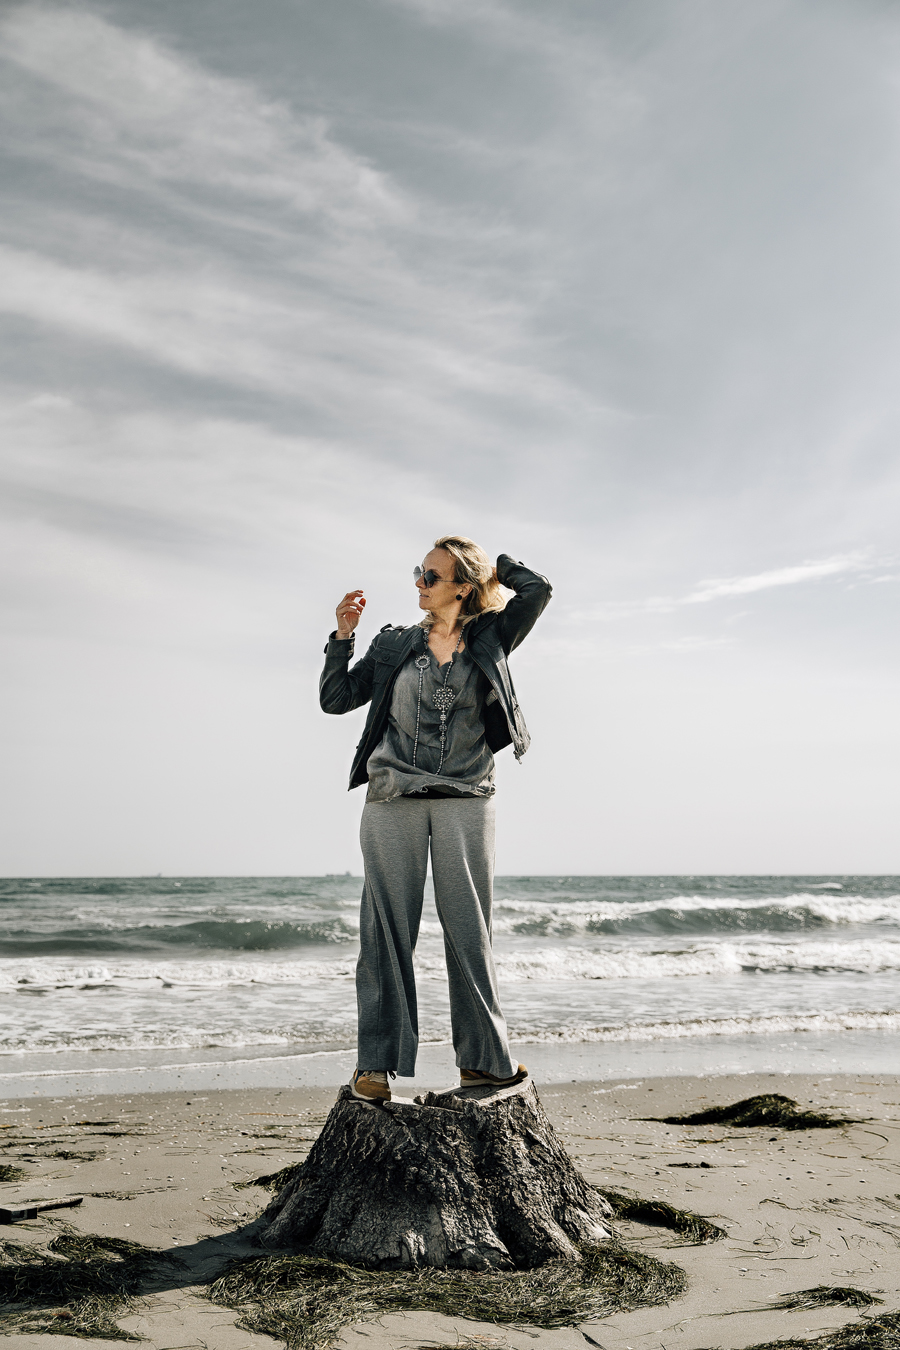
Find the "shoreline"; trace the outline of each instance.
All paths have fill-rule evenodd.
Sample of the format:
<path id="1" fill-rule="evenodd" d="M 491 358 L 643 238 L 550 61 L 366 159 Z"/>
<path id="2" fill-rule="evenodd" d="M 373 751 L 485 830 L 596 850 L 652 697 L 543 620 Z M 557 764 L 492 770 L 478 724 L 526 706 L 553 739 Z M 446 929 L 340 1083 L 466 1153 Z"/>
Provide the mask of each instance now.
<path id="1" fill-rule="evenodd" d="M 821 1033 L 801 1032 L 751 1036 L 711 1036 L 654 1041 L 512 1041 L 513 1053 L 528 1065 L 536 1079 L 545 1083 L 609 1081 L 615 1079 L 710 1077 L 768 1074 L 777 1077 L 810 1072 L 830 1075 L 846 1073 L 890 1074 L 896 1068 L 898 1033 L 883 1029 Z M 174 1091 L 212 1091 L 227 1087 L 264 1090 L 331 1087 L 348 1080 L 355 1065 L 355 1050 L 345 1045 L 333 1048 L 241 1047 L 235 1049 L 59 1052 L 54 1054 L 0 1057 L 0 1101 L 10 1097 L 54 1097 Z M 454 1056 L 449 1042 L 426 1042 L 420 1046 L 417 1079 L 398 1079 L 398 1091 L 408 1096 L 425 1088 L 447 1087 L 454 1081 Z"/>
<path id="2" fill-rule="evenodd" d="M 620 1313 L 585 1327 L 547 1331 L 505 1327 L 412 1310 L 344 1331 L 342 1350 L 402 1350 L 482 1339 L 499 1350 L 585 1350 L 585 1333 L 606 1350 L 694 1350 L 713 1345 L 732 1350 L 787 1336 L 811 1337 L 869 1315 L 900 1310 L 900 1075 L 774 1073 L 553 1082 L 534 1076 L 542 1102 L 577 1166 L 593 1183 L 664 1202 L 711 1218 L 729 1233 L 722 1242 L 685 1247 L 668 1230 L 620 1221 L 615 1227 L 628 1244 L 685 1268 L 689 1290 L 669 1305 Z M 3 1159 L 28 1173 L 21 1181 L 1 1185 L 5 1203 L 76 1192 L 86 1197 L 82 1205 L 3 1230 L 12 1241 L 46 1243 L 65 1226 L 170 1250 L 188 1263 L 189 1272 L 148 1297 L 138 1312 L 118 1319 L 123 1329 L 146 1336 L 151 1348 L 205 1344 L 218 1350 L 245 1350 L 279 1343 L 235 1328 L 236 1314 L 196 1296 L 206 1278 L 235 1256 L 259 1254 L 240 1234 L 268 1200 L 268 1193 L 245 1182 L 303 1160 L 336 1096 L 332 1085 L 286 1088 L 251 1087 L 6 1099 L 0 1107 Z M 795 1132 L 776 1127 L 663 1124 L 659 1119 L 774 1091 L 839 1116 L 868 1117 L 860 1124 Z M 884 1300 L 882 1308 L 773 1309 L 764 1306 L 786 1292 L 836 1284 L 865 1290 Z M 15 1342 L 25 1350 L 56 1350 L 56 1336 L 19 1334 Z"/>

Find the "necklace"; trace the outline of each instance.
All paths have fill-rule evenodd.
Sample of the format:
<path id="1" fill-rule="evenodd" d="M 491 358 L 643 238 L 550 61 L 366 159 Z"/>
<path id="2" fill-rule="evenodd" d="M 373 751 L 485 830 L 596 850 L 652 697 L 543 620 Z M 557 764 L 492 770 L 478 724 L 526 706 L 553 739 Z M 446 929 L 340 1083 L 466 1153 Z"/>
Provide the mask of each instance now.
<path id="1" fill-rule="evenodd" d="M 440 733 L 441 745 L 439 765 L 436 773 L 440 774 L 445 752 L 447 724 L 447 715 L 456 697 L 456 692 L 448 687 L 448 679 L 464 633 L 461 628 L 458 640 L 446 668 L 442 685 L 435 689 L 432 696 L 434 704 L 440 713 Z M 425 650 L 416 658 L 414 663 L 419 673 L 418 682 L 416 723 L 412 764 L 413 768 L 417 767 L 417 757 L 423 680 L 425 670 L 430 666 L 430 656 L 428 650 L 428 638 L 426 633 L 425 640 Z"/>

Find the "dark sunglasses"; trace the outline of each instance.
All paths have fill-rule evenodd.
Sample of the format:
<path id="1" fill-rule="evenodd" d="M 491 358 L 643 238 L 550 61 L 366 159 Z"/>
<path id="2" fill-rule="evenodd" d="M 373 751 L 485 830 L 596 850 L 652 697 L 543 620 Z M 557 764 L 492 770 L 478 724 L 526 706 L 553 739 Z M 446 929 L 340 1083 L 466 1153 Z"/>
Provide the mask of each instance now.
<path id="1" fill-rule="evenodd" d="M 424 582 L 426 588 L 430 588 L 438 581 L 446 580 L 441 578 L 431 569 L 424 571 L 421 566 L 416 566 L 413 570 L 414 579 L 417 583 L 420 579 Z"/>

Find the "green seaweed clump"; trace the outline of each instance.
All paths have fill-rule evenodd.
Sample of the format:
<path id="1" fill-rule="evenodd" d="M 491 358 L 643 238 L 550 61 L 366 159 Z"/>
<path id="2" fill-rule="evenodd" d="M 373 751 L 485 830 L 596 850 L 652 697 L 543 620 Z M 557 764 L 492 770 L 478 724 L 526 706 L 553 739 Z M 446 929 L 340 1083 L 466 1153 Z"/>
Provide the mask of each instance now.
<path id="1" fill-rule="evenodd" d="M 661 1123 L 687 1125 L 728 1124 L 740 1127 L 755 1126 L 778 1127 L 789 1130 L 820 1128 L 834 1128 L 862 1122 L 857 1118 L 836 1118 L 821 1112 L 800 1109 L 796 1101 L 780 1094 L 760 1094 L 727 1106 L 715 1107 L 689 1114 L 654 1119 Z"/>
<path id="2" fill-rule="evenodd" d="M 12 1164 L 0 1163 L 0 1182 L 16 1182 L 25 1178 L 28 1174 L 26 1170 Z"/>
<path id="3" fill-rule="evenodd" d="M 215 1303 L 241 1312 L 240 1328 L 281 1339 L 289 1350 L 325 1350 L 336 1342 L 344 1326 L 374 1319 L 388 1312 L 418 1310 L 502 1324 L 514 1323 L 549 1328 L 568 1326 L 636 1307 L 658 1305 L 682 1294 L 687 1284 L 682 1268 L 610 1242 L 581 1247 L 582 1262 L 555 1262 L 527 1271 L 476 1271 L 423 1268 L 406 1271 L 376 1271 L 313 1255 L 270 1255 L 237 1261 L 209 1287 L 208 1296 Z"/>
<path id="4" fill-rule="evenodd" d="M 710 1243 L 727 1237 L 726 1231 L 708 1219 L 695 1213 L 677 1208 L 662 1200 L 628 1196 L 618 1191 L 597 1187 L 597 1191 L 605 1198 L 612 1207 L 615 1218 L 653 1226 L 665 1227 L 676 1232 L 692 1244 Z"/>
<path id="5" fill-rule="evenodd" d="M 900 1350 L 900 1313 L 890 1313 L 850 1324 L 815 1338 L 801 1337 L 792 1337 L 748 1346 L 745 1350 Z"/>
<path id="6" fill-rule="evenodd" d="M 29 1244 L 6 1241 L 0 1242 L 0 1334 L 56 1334 L 105 1339 L 140 1340 L 117 1325 L 116 1318 L 133 1310 L 135 1297 L 149 1274 L 162 1263 L 181 1264 L 171 1253 L 147 1248 L 135 1242 L 92 1234 L 65 1232 L 53 1240 L 45 1250 Z"/>

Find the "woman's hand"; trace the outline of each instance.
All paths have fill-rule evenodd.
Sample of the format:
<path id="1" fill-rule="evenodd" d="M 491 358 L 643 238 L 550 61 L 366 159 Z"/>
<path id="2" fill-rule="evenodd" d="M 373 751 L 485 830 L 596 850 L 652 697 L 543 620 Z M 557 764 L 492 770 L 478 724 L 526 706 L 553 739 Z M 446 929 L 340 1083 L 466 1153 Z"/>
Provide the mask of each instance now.
<path id="1" fill-rule="evenodd" d="M 337 638 L 341 640 L 349 639 L 359 622 L 366 604 L 366 600 L 362 590 L 355 590 L 346 594 L 337 607 L 336 614 L 338 623 L 337 632 Z"/>

